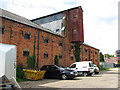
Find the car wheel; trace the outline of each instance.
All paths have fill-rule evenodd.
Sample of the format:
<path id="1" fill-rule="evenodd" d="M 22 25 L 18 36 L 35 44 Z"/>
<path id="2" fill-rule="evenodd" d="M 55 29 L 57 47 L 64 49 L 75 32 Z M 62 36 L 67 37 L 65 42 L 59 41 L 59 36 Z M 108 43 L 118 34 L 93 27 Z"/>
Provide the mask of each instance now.
<path id="1" fill-rule="evenodd" d="M 84 77 L 88 76 L 88 74 L 89 73 L 85 72 L 83 73 Z"/>
<path id="2" fill-rule="evenodd" d="M 76 77 L 72 78 L 69 78 L 72 80 Z"/>
<path id="3" fill-rule="evenodd" d="M 94 73 L 97 74 L 99 74 L 99 72 Z"/>
<path id="4" fill-rule="evenodd" d="M 66 80 L 67 78 L 66 74 L 62 74 L 61 78 L 62 80 Z"/>

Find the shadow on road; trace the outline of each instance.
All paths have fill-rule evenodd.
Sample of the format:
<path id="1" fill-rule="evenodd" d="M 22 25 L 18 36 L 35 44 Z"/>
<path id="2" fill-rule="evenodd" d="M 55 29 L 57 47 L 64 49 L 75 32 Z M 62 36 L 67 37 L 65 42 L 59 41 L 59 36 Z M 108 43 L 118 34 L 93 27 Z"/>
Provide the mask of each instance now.
<path id="1" fill-rule="evenodd" d="M 43 80 L 31 81 L 19 82 L 20 86 L 23 88 L 34 88 L 32 87 L 37 88 L 38 88 L 38 85 L 47 84 L 49 83 L 61 81 L 60 79 L 41 79 Z"/>
<path id="2" fill-rule="evenodd" d="M 44 79 L 42 80 L 35 81 L 31 81 L 19 82 L 19 83 L 22 88 L 34 88 L 32 87 L 37 88 L 45 88 L 43 87 L 39 86 L 41 85 L 50 83 L 63 81 L 65 80 L 55 79 Z M 73 79 L 67 79 L 67 81 L 72 80 L 70 81 L 75 80 L 83 80 L 80 78 L 75 77 L 77 78 Z M 47 88 L 46 86 L 45 89 L 46 88 Z M 49 88 L 50 87 L 48 87 L 48 88 Z"/>

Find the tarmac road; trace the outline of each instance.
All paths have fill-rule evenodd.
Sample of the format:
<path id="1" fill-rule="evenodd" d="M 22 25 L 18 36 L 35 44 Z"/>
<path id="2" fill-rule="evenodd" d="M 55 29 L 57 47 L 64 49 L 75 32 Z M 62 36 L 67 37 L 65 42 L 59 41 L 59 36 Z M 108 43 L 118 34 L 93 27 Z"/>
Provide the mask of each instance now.
<path id="1" fill-rule="evenodd" d="M 107 71 L 101 71 L 100 74 L 87 77 L 77 77 L 73 80 L 67 80 L 51 79 L 45 79 L 37 81 L 31 81 L 21 82 L 19 83 L 22 88 L 60 88 L 58 89 L 63 88 L 118 88 L 118 85 L 120 86 L 120 83 L 118 84 L 118 77 L 120 74 L 117 72 L 120 71 L 116 68 L 112 69 L 111 69 Z"/>

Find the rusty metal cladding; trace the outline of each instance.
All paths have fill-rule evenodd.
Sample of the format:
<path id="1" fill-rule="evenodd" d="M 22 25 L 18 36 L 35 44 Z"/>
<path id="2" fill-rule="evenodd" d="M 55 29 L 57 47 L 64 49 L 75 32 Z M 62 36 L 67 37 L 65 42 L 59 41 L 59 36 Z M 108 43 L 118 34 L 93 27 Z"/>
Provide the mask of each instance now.
<path id="1" fill-rule="evenodd" d="M 83 12 L 81 7 L 71 10 L 68 11 L 69 15 L 68 13 L 68 23 L 69 21 L 68 25 L 69 33 L 70 42 L 75 42 L 79 41 L 84 42 L 84 37 L 83 24 Z"/>

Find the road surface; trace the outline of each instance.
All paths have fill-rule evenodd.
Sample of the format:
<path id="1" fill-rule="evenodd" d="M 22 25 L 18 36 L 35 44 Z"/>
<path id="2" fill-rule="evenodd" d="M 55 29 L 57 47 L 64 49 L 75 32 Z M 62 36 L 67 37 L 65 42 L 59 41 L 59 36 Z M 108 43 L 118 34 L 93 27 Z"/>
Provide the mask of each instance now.
<path id="1" fill-rule="evenodd" d="M 120 87 L 120 83 L 118 83 L 118 77 L 120 74 L 117 72 L 120 71 L 116 68 L 112 69 L 111 69 L 107 71 L 101 71 L 100 74 L 87 77 L 77 77 L 73 80 L 67 80 L 51 79 L 45 79 L 37 81 L 31 81 L 21 82 L 19 83 L 22 88 L 118 88 L 119 85 Z M 120 82 L 120 79 L 119 80 Z"/>

